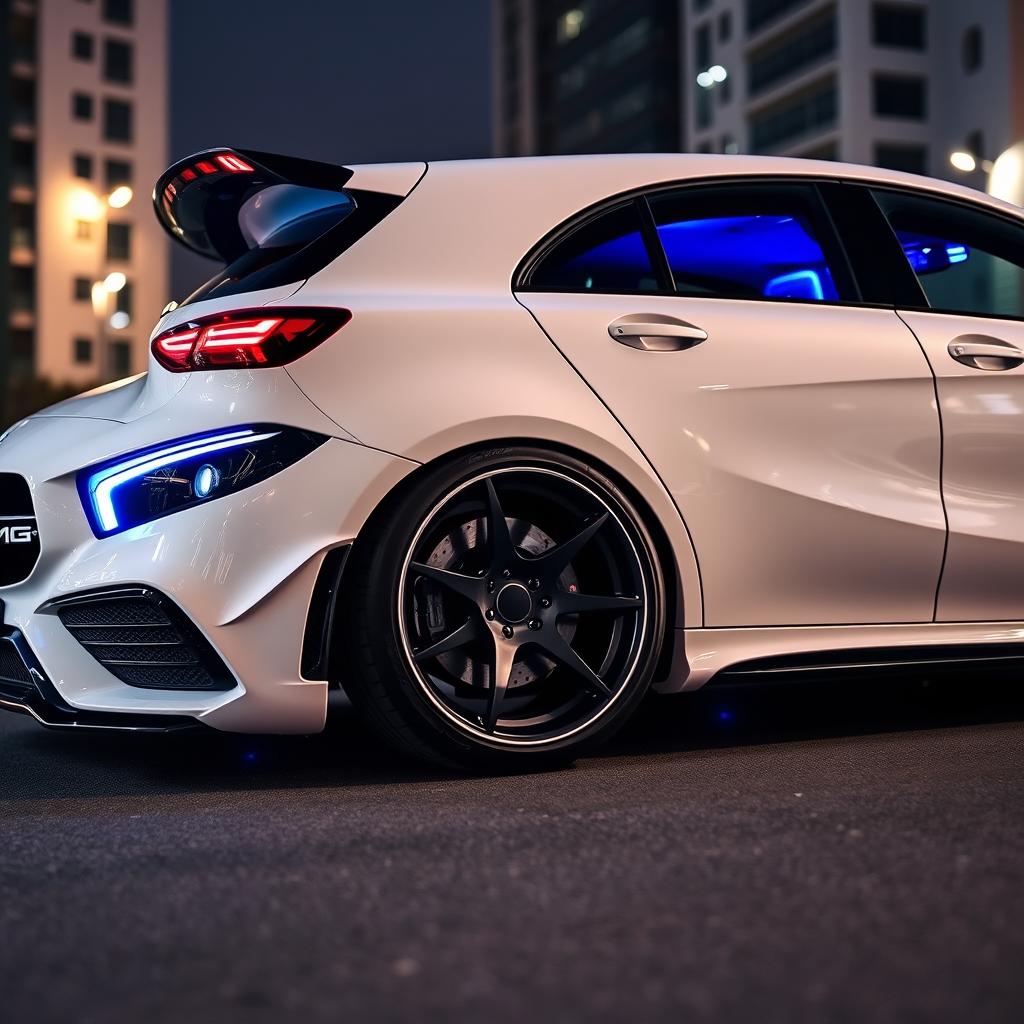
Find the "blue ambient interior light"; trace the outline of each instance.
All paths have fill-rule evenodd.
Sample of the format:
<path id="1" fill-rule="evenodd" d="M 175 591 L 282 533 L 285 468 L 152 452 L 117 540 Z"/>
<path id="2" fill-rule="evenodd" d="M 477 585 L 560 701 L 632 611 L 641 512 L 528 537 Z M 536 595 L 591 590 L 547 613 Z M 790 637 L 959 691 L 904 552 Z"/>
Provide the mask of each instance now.
<path id="1" fill-rule="evenodd" d="M 96 537 L 105 537 L 253 485 L 296 462 L 327 440 L 324 436 L 301 430 L 272 426 L 252 426 L 188 437 L 126 455 L 78 473 L 78 486 L 85 510 Z"/>

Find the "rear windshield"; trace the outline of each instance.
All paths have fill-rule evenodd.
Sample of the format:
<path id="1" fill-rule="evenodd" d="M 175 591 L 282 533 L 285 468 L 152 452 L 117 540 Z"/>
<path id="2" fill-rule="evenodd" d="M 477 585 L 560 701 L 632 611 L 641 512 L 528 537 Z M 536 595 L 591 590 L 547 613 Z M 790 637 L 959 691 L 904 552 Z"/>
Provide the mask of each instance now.
<path id="1" fill-rule="evenodd" d="M 401 197 L 359 190 L 333 191 L 282 184 L 265 189 L 249 199 L 238 212 L 238 224 L 249 247 L 247 252 L 222 269 L 178 305 L 184 305 L 206 299 L 300 283 L 323 268 L 368 232 L 401 202 Z"/>

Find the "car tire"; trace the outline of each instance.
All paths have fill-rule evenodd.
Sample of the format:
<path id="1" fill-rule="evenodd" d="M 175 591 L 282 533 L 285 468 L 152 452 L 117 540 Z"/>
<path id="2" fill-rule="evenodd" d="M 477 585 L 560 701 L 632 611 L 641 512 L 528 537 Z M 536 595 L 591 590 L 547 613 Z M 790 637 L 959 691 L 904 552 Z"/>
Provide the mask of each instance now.
<path id="1" fill-rule="evenodd" d="M 346 569 L 339 659 L 344 689 L 370 726 L 389 744 L 414 757 L 478 771 L 533 769 L 566 762 L 606 741 L 624 724 L 648 689 L 665 634 L 665 584 L 653 542 L 635 505 L 616 483 L 575 457 L 538 448 L 510 447 L 470 453 L 423 469 L 375 514 L 355 543 Z"/>

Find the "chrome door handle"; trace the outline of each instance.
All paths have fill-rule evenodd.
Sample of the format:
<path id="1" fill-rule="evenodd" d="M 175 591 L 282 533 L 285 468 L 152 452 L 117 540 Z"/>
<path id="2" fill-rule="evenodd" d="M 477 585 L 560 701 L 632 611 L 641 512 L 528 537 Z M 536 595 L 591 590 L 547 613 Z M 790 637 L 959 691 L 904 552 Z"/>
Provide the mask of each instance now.
<path id="1" fill-rule="evenodd" d="M 686 350 L 708 339 L 707 331 L 681 320 L 661 314 L 645 314 L 630 314 L 618 318 L 608 325 L 608 332 L 612 339 L 622 344 L 639 350 L 661 352 Z"/>
<path id="2" fill-rule="evenodd" d="M 987 370 L 1006 370 L 1015 368 L 1024 363 L 1024 351 L 1009 343 L 996 338 L 980 335 L 962 335 L 949 343 L 948 352 L 953 359 L 972 368 Z"/>

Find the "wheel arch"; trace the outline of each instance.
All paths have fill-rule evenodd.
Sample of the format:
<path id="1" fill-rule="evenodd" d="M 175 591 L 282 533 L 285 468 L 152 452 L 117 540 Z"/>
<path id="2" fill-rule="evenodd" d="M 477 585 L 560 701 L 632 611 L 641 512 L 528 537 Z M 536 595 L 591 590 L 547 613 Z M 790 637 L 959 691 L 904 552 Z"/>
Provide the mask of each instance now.
<path id="1" fill-rule="evenodd" d="M 471 442 L 435 455 L 404 476 L 379 499 L 353 541 L 353 546 L 414 487 L 424 475 L 447 463 L 475 455 L 481 457 L 513 447 L 530 447 L 575 458 L 593 468 L 613 483 L 637 510 L 653 541 L 655 555 L 664 575 L 666 595 L 666 629 L 663 637 L 654 682 L 663 681 L 673 673 L 681 645 L 676 643 L 676 631 L 686 626 L 700 626 L 702 618 L 702 598 L 697 560 L 686 528 L 679 513 L 653 472 L 645 480 L 640 472 L 629 475 L 601 458 L 572 444 L 547 438 L 520 435 Z M 339 580 L 338 601 L 343 604 L 350 581 L 344 571 Z M 332 651 L 329 658 L 332 679 L 338 678 L 340 652 Z"/>

